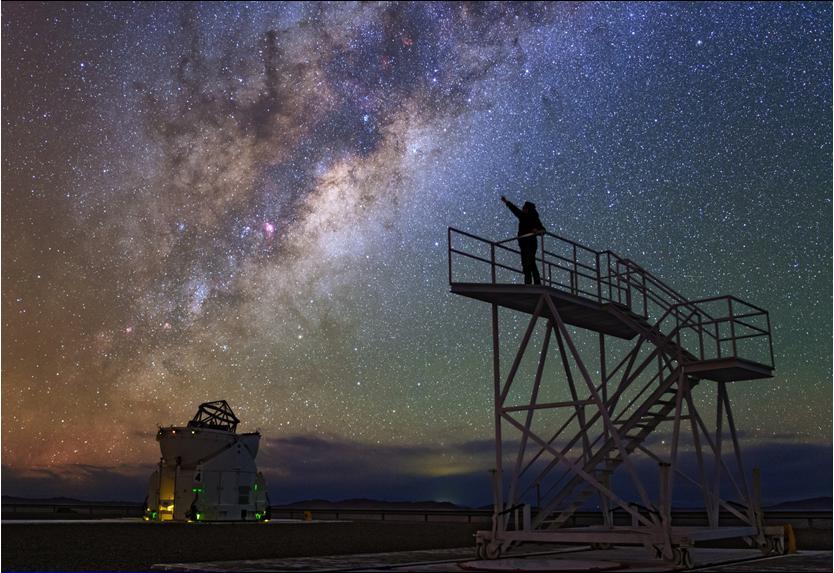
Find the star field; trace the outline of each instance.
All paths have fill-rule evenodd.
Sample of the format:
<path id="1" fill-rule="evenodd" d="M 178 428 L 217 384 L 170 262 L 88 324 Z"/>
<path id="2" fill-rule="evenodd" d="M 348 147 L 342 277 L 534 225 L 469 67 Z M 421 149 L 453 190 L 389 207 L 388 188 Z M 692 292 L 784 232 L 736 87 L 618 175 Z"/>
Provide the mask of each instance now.
<path id="1" fill-rule="evenodd" d="M 483 471 L 460 445 L 492 436 L 488 307 L 447 293 L 446 231 L 449 225 L 493 239 L 513 236 L 516 222 L 497 199 L 534 200 L 549 230 L 598 249 L 610 249 L 633 259 L 691 298 L 733 293 L 771 311 L 777 377 L 732 387 L 738 424 L 755 444 L 773 440 L 831 446 L 831 5 L 826 3 L 260 4 L 3 3 L 2 125 L 2 417 L 4 474 L 96 467 L 125 471 L 157 460 L 156 424 L 184 423 L 202 401 L 227 399 L 247 430 L 259 428 L 267 438 L 309 436 L 371 447 L 444 447 L 419 472 Z M 509 332 L 524 326 L 509 318 Z"/>

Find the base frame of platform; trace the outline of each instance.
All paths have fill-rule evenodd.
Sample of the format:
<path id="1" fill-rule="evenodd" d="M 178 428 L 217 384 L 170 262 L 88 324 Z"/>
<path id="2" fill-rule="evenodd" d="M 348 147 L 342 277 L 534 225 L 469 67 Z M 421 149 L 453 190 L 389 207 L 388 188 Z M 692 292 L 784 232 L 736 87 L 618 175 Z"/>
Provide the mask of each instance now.
<path id="1" fill-rule="evenodd" d="M 749 546 L 757 546 L 757 540 L 763 536 L 766 541 L 765 545 L 759 547 L 763 554 L 785 555 L 786 547 L 783 526 L 767 526 L 760 532 L 759 528 L 750 526 L 694 527 L 673 527 L 668 530 L 670 538 L 666 538 L 662 529 L 643 527 L 611 527 L 589 526 L 587 527 L 561 528 L 552 530 L 527 530 L 505 531 L 480 530 L 475 533 L 476 553 L 479 559 L 500 559 L 510 547 L 525 543 L 569 545 L 588 545 L 592 547 L 633 546 L 643 546 L 652 558 L 657 558 L 685 569 L 691 568 L 693 564 L 689 550 L 700 542 L 730 539 L 743 539 Z"/>

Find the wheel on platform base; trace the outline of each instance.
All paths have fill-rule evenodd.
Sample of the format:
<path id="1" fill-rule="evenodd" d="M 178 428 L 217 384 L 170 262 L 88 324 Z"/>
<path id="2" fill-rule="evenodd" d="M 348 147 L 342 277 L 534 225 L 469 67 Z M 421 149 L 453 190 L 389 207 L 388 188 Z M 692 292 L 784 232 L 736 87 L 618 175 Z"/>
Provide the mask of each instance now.
<path id="1" fill-rule="evenodd" d="M 484 554 L 487 560 L 495 560 L 500 558 L 502 553 L 502 547 L 500 542 L 492 541 L 486 544 Z"/>
<path id="2" fill-rule="evenodd" d="M 786 546 L 785 542 L 784 537 L 778 536 L 780 537 L 772 537 L 768 538 L 767 543 L 768 554 L 782 555 L 786 554 Z"/>
<path id="3" fill-rule="evenodd" d="M 654 558 L 657 559 L 664 559 L 664 554 L 663 547 L 658 545 L 652 545 L 651 547 L 654 551 Z"/>
<path id="4" fill-rule="evenodd" d="M 477 543 L 476 544 L 476 556 L 477 560 L 486 560 L 485 545 L 483 542 L 479 542 Z"/>
<path id="5" fill-rule="evenodd" d="M 690 551 L 686 548 L 681 547 L 677 547 L 673 549 L 674 555 L 675 566 L 681 567 L 685 569 L 689 569 L 693 567 L 693 563 Z"/>
<path id="6" fill-rule="evenodd" d="M 779 555 L 783 555 L 787 554 L 787 549 L 786 542 L 784 537 L 778 537 L 776 540 L 776 550 Z"/>

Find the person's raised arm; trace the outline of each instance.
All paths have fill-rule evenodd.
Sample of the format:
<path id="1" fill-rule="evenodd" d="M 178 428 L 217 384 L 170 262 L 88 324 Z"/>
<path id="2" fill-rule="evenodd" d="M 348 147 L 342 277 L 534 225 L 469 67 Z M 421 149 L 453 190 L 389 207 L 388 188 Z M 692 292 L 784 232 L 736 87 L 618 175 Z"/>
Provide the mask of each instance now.
<path id="1" fill-rule="evenodd" d="M 501 199 L 510 210 L 516 217 L 521 218 L 522 216 L 522 211 L 515 205 L 504 196 L 502 196 Z"/>

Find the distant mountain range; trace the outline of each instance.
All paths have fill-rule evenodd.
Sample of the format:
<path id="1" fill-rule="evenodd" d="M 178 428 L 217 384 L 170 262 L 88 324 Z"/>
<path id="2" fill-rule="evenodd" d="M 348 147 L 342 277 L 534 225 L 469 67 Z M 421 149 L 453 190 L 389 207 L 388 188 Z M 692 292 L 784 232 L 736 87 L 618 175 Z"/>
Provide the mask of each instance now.
<path id="1" fill-rule="evenodd" d="M 34 498 L 2 495 L 2 503 L 5 504 L 7 503 L 12 504 L 16 503 L 25 504 L 64 505 L 141 505 L 142 501 L 127 501 L 109 500 L 105 501 L 93 500 L 81 500 L 73 498 L 62 497 Z"/>
<path id="2" fill-rule="evenodd" d="M 832 510 L 832 497 L 816 497 L 806 499 L 782 502 L 778 504 L 766 507 L 765 509 L 778 510 L 823 510 L 825 509 Z"/>
<path id="3" fill-rule="evenodd" d="M 317 499 L 305 500 L 283 505 L 287 507 L 295 507 L 307 509 L 340 509 L 344 508 L 361 509 L 375 509 L 379 508 L 392 509 L 467 509 L 449 502 L 425 501 L 388 501 L 359 498 L 336 501 Z M 65 497 L 32 498 L 2 495 L 2 503 L 12 504 L 16 503 L 27 504 L 66 505 L 141 505 L 141 502 L 133 501 L 88 501 Z"/>
<path id="4" fill-rule="evenodd" d="M 299 501 L 282 505 L 285 507 L 326 510 L 327 509 L 450 509 L 472 509 L 449 502 L 425 501 L 388 501 L 359 498 L 335 501 L 320 499 L 312 499 Z M 23 503 L 27 504 L 68 505 L 141 505 L 139 501 L 88 501 L 64 497 L 40 498 L 31 498 L 2 495 L 2 503 L 6 504 Z M 771 510 L 831 510 L 834 502 L 831 497 L 817 497 L 783 502 L 764 508 Z M 483 508 L 491 508 L 490 505 Z"/>
<path id="5" fill-rule="evenodd" d="M 285 507 L 295 507 L 309 509 L 340 509 L 344 508 L 357 509 L 435 509 L 469 509 L 450 502 L 424 501 L 385 501 L 361 498 L 336 501 L 317 499 L 305 500 L 286 504 Z"/>

